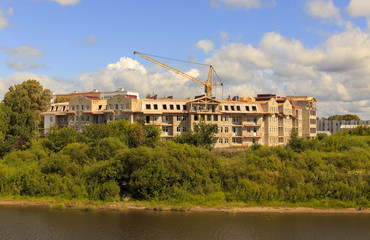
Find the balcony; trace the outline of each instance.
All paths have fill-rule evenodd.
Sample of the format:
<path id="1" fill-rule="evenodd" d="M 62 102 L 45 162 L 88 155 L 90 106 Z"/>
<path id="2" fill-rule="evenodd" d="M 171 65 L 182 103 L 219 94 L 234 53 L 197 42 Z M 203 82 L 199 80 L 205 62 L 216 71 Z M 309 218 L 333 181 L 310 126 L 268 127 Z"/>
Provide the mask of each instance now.
<path id="1" fill-rule="evenodd" d="M 258 127 L 262 125 L 258 122 L 243 122 L 243 126 L 248 127 L 254 126 Z"/>

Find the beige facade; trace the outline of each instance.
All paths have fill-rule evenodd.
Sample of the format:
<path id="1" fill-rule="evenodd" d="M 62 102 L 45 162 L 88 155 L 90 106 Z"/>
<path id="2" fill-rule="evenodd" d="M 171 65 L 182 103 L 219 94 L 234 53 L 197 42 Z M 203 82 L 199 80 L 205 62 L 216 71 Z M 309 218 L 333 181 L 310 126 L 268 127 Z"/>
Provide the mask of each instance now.
<path id="1" fill-rule="evenodd" d="M 248 146 L 255 144 L 274 146 L 288 144 L 291 128 L 296 128 L 301 137 L 307 127 L 303 126 L 309 119 L 305 121 L 302 109 L 297 103 L 287 98 L 280 98 L 273 95 L 260 95 L 256 98 L 245 98 L 229 100 L 218 100 L 206 97 L 202 97 L 194 99 L 137 99 L 119 94 L 105 100 L 92 97 L 77 96 L 67 103 L 59 104 L 52 104 L 47 112 L 42 113 L 45 118 L 45 134 L 53 123 L 62 126 L 72 127 L 76 130 L 82 130 L 89 124 L 102 124 L 125 119 L 131 123 L 142 118 L 146 124 L 154 124 L 161 128 L 161 139 L 167 140 L 193 129 L 194 124 L 203 120 L 207 123 L 217 124 L 219 131 L 216 135 L 217 139 L 215 147 Z"/>

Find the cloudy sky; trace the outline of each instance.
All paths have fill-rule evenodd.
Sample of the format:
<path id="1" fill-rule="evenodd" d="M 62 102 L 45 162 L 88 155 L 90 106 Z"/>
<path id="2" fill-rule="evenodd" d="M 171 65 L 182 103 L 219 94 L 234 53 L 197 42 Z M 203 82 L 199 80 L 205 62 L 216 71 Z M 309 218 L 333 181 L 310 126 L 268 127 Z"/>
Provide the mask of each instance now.
<path id="1" fill-rule="evenodd" d="M 185 1 L 163 0 L 104 0 L 0 0 L 0 101 L 10 85 L 30 79 L 37 79 L 47 88 L 59 93 L 97 89 L 104 91 L 116 90 L 120 87 L 140 92 L 141 96 L 155 92 L 159 97 L 172 95 L 176 98 L 192 97 L 203 93 L 203 86 L 165 70 L 132 53 L 136 51 L 162 56 L 213 65 L 219 78 L 224 84 L 224 88 L 215 88 L 217 99 L 225 98 L 229 95 L 254 96 L 258 93 L 275 93 L 281 96 L 290 95 L 303 95 L 314 96 L 318 101 L 318 113 L 320 117 L 348 113 L 357 114 L 363 119 L 370 119 L 370 0 L 189 0 Z M 158 59 L 204 81 L 208 74 L 208 67 L 162 59 Z"/>

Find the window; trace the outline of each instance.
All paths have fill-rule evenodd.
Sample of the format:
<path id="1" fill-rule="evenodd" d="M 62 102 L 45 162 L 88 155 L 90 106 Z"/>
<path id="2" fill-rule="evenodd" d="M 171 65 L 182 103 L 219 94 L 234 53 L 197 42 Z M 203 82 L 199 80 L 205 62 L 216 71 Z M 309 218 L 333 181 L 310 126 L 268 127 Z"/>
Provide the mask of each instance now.
<path id="1" fill-rule="evenodd" d="M 178 110 L 182 110 L 181 109 L 180 105 L 176 105 L 176 109 Z"/>
<path id="2" fill-rule="evenodd" d="M 99 105 L 98 110 L 101 110 L 102 109 L 102 105 Z"/>
<path id="3" fill-rule="evenodd" d="M 214 121 L 218 121 L 218 115 L 214 115 L 213 117 Z"/>
<path id="4" fill-rule="evenodd" d="M 155 122 L 156 122 L 158 117 L 157 116 L 153 116 L 152 118 L 154 123 Z"/>
<path id="5" fill-rule="evenodd" d="M 221 138 L 219 138 L 219 144 L 223 144 L 223 139 Z"/>
<path id="6" fill-rule="evenodd" d="M 212 115 L 207 115 L 207 121 L 212 121 Z"/>
<path id="7" fill-rule="evenodd" d="M 90 109 L 88 104 L 87 106 L 86 104 L 86 110 L 88 111 Z"/>
<path id="8" fill-rule="evenodd" d="M 146 109 L 151 109 L 151 105 L 150 104 L 146 104 Z"/>
<path id="9" fill-rule="evenodd" d="M 113 116 L 111 114 L 109 117 L 110 122 L 111 121 L 113 121 Z"/>
<path id="10" fill-rule="evenodd" d="M 229 143 L 229 139 L 227 138 L 225 138 L 225 144 L 228 144 Z"/>
<path id="11" fill-rule="evenodd" d="M 220 127 L 220 133 L 223 133 L 223 127 Z"/>
<path id="12" fill-rule="evenodd" d="M 84 105 L 81 105 L 81 111 L 84 111 Z"/>
<path id="13" fill-rule="evenodd" d="M 167 126 L 163 126 L 162 129 L 162 131 L 166 133 L 167 135 L 168 133 L 168 127 Z"/>
<path id="14" fill-rule="evenodd" d="M 89 116 L 86 116 L 86 122 L 89 122 Z"/>
<path id="15" fill-rule="evenodd" d="M 237 117 L 233 117 L 233 124 L 237 124 L 239 120 L 239 118 Z"/>
<path id="16" fill-rule="evenodd" d="M 234 106 L 231 106 L 231 110 L 234 111 L 235 111 L 235 110 Z"/>
<path id="17" fill-rule="evenodd" d="M 227 122 L 229 121 L 229 117 L 227 116 L 225 116 L 224 121 Z"/>
<path id="18" fill-rule="evenodd" d="M 184 111 L 187 110 L 187 104 L 186 106 L 184 103 L 183 108 Z"/>
<path id="19" fill-rule="evenodd" d="M 115 110 L 118 110 L 118 104 L 115 104 Z"/>
<path id="20" fill-rule="evenodd" d="M 79 105 L 76 105 L 76 111 L 79 111 Z"/>
<path id="21" fill-rule="evenodd" d="M 183 131 L 184 133 L 188 130 L 187 129 L 186 127 L 183 127 Z"/>
<path id="22" fill-rule="evenodd" d="M 257 111 L 257 110 L 256 106 L 252 106 L 252 111 Z"/>
<path id="23" fill-rule="evenodd" d="M 167 123 L 168 125 L 168 120 L 169 120 L 168 116 L 164 116 L 163 115 L 162 120 L 163 123 Z"/>
<path id="24" fill-rule="evenodd" d="M 228 131 L 228 127 L 225 127 L 225 133 L 226 133 L 230 132 Z"/>
<path id="25" fill-rule="evenodd" d="M 177 127 L 177 132 L 180 132 L 181 131 L 181 127 Z"/>
<path id="26" fill-rule="evenodd" d="M 228 111 L 228 106 L 224 106 L 225 111 Z"/>
<path id="27" fill-rule="evenodd" d="M 181 116 L 177 116 L 177 121 L 181 121 Z"/>
<path id="28" fill-rule="evenodd" d="M 249 106 L 246 106 L 246 111 L 250 111 L 250 110 Z"/>
<path id="29" fill-rule="evenodd" d="M 150 116 L 146 116 L 146 123 L 150 123 Z"/>
<path id="30" fill-rule="evenodd" d="M 194 121 L 198 121 L 199 120 L 199 116 L 198 115 L 194 115 Z"/>
<path id="31" fill-rule="evenodd" d="M 172 104 L 170 104 L 170 110 L 174 110 L 174 105 Z"/>
<path id="32" fill-rule="evenodd" d="M 158 105 L 156 104 L 154 104 L 154 109 L 157 110 L 158 109 Z"/>
<path id="33" fill-rule="evenodd" d="M 84 116 L 81 116 L 81 122 L 84 122 L 85 119 Z"/>
<path id="34" fill-rule="evenodd" d="M 182 121 L 186 122 L 187 120 L 187 116 L 183 116 L 182 119 Z"/>
<path id="35" fill-rule="evenodd" d="M 162 108 L 165 110 L 167 110 L 167 105 L 165 104 L 163 104 Z"/>
<path id="36" fill-rule="evenodd" d="M 80 121 L 79 120 L 79 117 L 77 115 L 76 117 L 76 122 Z"/>
<path id="37" fill-rule="evenodd" d="M 126 110 L 129 110 L 130 109 L 130 105 L 128 104 L 126 104 Z"/>
<path id="38" fill-rule="evenodd" d="M 237 111 L 240 111 L 240 106 L 237 106 Z"/>
<path id="39" fill-rule="evenodd" d="M 112 104 L 109 104 L 109 110 L 113 110 L 113 108 Z"/>
<path id="40" fill-rule="evenodd" d="M 72 122 L 74 122 L 74 116 L 72 116 L 70 120 Z"/>
<path id="41" fill-rule="evenodd" d="M 75 109 L 75 106 L 73 104 L 71 107 L 72 111 L 76 110 Z"/>
<path id="42" fill-rule="evenodd" d="M 120 110 L 123 110 L 124 108 L 124 104 L 120 104 Z"/>
<path id="43" fill-rule="evenodd" d="M 50 117 L 50 122 L 53 122 L 53 117 Z"/>

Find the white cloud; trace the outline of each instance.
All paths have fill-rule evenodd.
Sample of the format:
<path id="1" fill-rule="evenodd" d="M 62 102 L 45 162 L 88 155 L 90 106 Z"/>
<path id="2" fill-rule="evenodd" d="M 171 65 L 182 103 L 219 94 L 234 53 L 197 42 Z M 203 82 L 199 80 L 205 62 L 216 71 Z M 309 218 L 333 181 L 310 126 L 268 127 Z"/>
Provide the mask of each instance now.
<path id="1" fill-rule="evenodd" d="M 3 29 L 9 26 L 8 20 L 8 16 L 13 14 L 13 8 L 8 8 L 7 12 L 3 12 L 0 8 L 0 29 Z"/>
<path id="2" fill-rule="evenodd" d="M 29 79 L 34 79 L 39 81 L 44 88 L 48 88 L 52 90 L 58 90 L 58 92 L 71 92 L 74 87 L 73 83 L 66 81 L 63 79 L 59 79 L 50 77 L 42 74 L 26 73 L 14 73 L 14 74 L 7 76 L 3 78 L 0 77 L 0 100 L 2 100 L 4 95 L 8 90 L 9 87 L 13 85 L 23 83 L 21 82 L 26 81 Z"/>
<path id="3" fill-rule="evenodd" d="M 203 50 L 206 54 L 210 51 L 212 51 L 214 48 L 213 42 L 209 40 L 201 40 L 194 44 L 195 48 L 196 47 Z"/>
<path id="4" fill-rule="evenodd" d="M 353 17 L 366 17 L 370 16 L 370 1 L 368 0 L 351 0 L 348 7 L 347 8 L 348 13 Z"/>
<path id="5" fill-rule="evenodd" d="M 16 47 L 17 48 L 1 47 L 1 48 L 4 52 L 6 54 L 13 58 L 22 60 L 37 59 L 41 58 L 43 55 L 43 54 L 36 46 L 30 45 L 22 45 L 24 46 Z"/>
<path id="6" fill-rule="evenodd" d="M 365 119 L 370 118 L 369 106 L 368 95 L 370 91 L 370 49 L 370 33 L 363 31 L 359 28 L 348 25 L 343 32 L 330 35 L 326 41 L 313 48 L 306 48 L 299 40 L 287 38 L 274 32 L 266 33 L 256 48 L 251 46 L 240 43 L 227 44 L 213 51 L 212 56 L 205 61 L 213 65 L 225 84 L 225 93 L 243 96 L 269 92 L 281 95 L 304 95 L 313 96 L 325 104 L 319 104 L 319 115 L 328 116 L 332 113 L 338 114 L 350 112 L 353 107 L 353 113 L 358 114 Z M 335 105 L 337 112 L 333 111 L 328 103 Z M 362 106 L 357 106 L 360 102 Z"/>
<path id="7" fill-rule="evenodd" d="M 47 0 L 50 1 L 55 2 L 59 3 L 59 4 L 64 6 L 71 5 L 75 5 L 81 1 L 79 0 Z"/>
<path id="8" fill-rule="evenodd" d="M 84 45 L 91 45 L 96 43 L 97 41 L 98 43 L 98 39 L 97 36 L 93 35 L 91 35 L 85 39 L 82 43 Z"/>
<path id="9" fill-rule="evenodd" d="M 272 6 L 276 5 L 275 0 L 211 0 L 211 5 L 217 7 L 224 5 L 234 8 L 243 8 L 247 10 L 255 8 L 260 8 Z"/>
<path id="10" fill-rule="evenodd" d="M 339 8 L 334 5 L 332 1 L 333 0 L 311 0 L 306 3 L 306 12 L 310 15 L 315 18 L 323 18 L 325 19 L 336 18 L 340 17 L 340 12 Z"/>
<path id="11" fill-rule="evenodd" d="M 25 70 L 36 69 L 40 67 L 38 63 L 34 62 L 22 62 L 12 61 L 8 61 L 7 60 L 6 65 L 8 68 L 15 69 L 21 71 Z"/>

